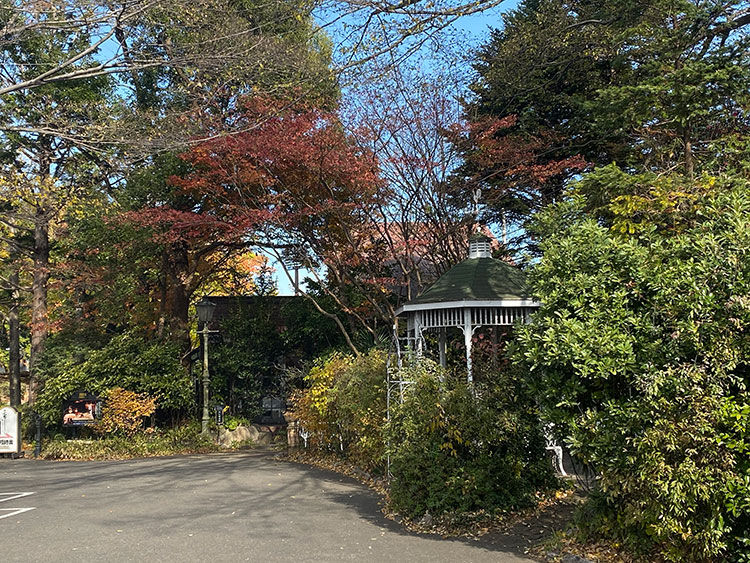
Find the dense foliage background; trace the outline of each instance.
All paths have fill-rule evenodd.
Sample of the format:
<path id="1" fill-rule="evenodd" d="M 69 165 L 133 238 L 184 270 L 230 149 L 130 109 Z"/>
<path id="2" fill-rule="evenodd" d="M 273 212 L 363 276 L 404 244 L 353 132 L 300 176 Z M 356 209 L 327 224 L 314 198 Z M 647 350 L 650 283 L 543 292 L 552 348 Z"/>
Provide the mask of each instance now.
<path id="1" fill-rule="evenodd" d="M 101 2 L 66 1 L 0 3 L 0 314 L 0 361 L 10 370 L 9 403 L 39 412 L 52 432 L 60 422 L 61 401 L 77 388 L 130 401 L 139 395 L 153 416 L 117 417 L 108 435 L 128 433 L 139 451 L 166 452 L 181 440 L 201 451 L 211 447 L 186 420 L 196 420 L 201 399 L 189 362 L 198 345 L 193 305 L 205 294 L 274 296 L 269 263 L 291 282 L 300 270 L 307 279 L 284 323 L 265 306 L 226 319 L 210 349 L 214 375 L 210 399 L 243 419 L 257 413 L 259 397 L 291 390 L 311 451 L 339 455 L 373 473 L 392 468 L 392 503 L 408 515 L 528 506 L 536 492 L 554 486 L 540 436 L 546 423 L 598 477 L 578 526 L 583 538 L 613 538 L 650 561 L 750 561 L 750 398 L 749 393 L 750 257 L 750 9 L 746 2 L 693 0 L 524 0 L 500 17 L 485 44 L 475 51 L 438 33 L 455 18 L 494 2 L 409 2 L 390 12 L 380 1 L 335 2 L 348 15 L 345 44 L 332 40 L 339 30 L 315 19 L 342 13 L 318 2 L 230 0 Z M 489 363 L 473 389 L 429 364 L 409 368 L 412 384 L 386 417 L 385 353 L 396 309 L 465 256 L 465 242 L 480 222 L 498 233 L 495 255 L 523 266 L 542 305 L 532 324 L 516 327 L 508 357 Z M 407 60 L 427 38 L 434 41 L 441 63 Z M 66 457 L 63 439 L 50 444 L 53 457 Z M 21 365 L 29 367 L 22 398 Z M 482 202 L 469 210 L 478 189 Z"/>
<path id="2" fill-rule="evenodd" d="M 750 322 L 750 192 L 744 182 L 723 178 L 710 180 L 711 188 L 693 193 L 673 191 L 668 195 L 681 201 L 680 211 L 653 209 L 647 218 L 616 201 L 598 213 L 586 212 L 588 180 L 584 179 L 566 201 L 546 209 L 536 221 L 534 233 L 540 237 L 543 256 L 530 278 L 543 303 L 532 324 L 521 328 L 515 350 L 516 360 L 529 370 L 534 395 L 541 402 L 545 414 L 567 438 L 574 453 L 600 473 L 600 484 L 585 525 L 590 531 L 613 534 L 648 551 L 655 545 L 671 560 L 700 560 L 720 557 L 722 553 L 746 553 L 748 544 L 750 486 L 747 421 L 750 347 L 747 327 Z M 638 229 L 618 229 L 621 220 L 637 225 Z M 661 187 L 653 186 L 650 195 L 654 198 Z"/>

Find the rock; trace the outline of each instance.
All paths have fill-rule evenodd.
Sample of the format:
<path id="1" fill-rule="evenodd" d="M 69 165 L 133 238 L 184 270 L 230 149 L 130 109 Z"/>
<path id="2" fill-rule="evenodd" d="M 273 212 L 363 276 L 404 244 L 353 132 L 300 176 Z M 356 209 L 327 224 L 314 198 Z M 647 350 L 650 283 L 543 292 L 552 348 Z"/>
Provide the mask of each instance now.
<path id="1" fill-rule="evenodd" d="M 258 437 L 256 443 L 260 445 L 271 445 L 273 438 L 273 434 L 269 432 L 259 432 Z"/>
<path id="2" fill-rule="evenodd" d="M 219 437 L 219 445 L 222 447 L 230 447 L 235 442 L 243 442 L 250 441 L 254 443 L 258 443 L 260 434 L 258 430 L 255 426 L 238 426 L 235 430 L 231 431 L 224 429 L 221 430 Z"/>
<path id="3" fill-rule="evenodd" d="M 434 521 L 432 515 L 431 515 L 428 510 L 419 521 L 419 525 L 426 528 L 432 527 Z"/>
<path id="4" fill-rule="evenodd" d="M 252 425 L 248 427 L 244 426 L 238 426 L 235 433 L 239 441 L 250 440 L 254 442 L 258 442 L 259 433 L 256 427 Z"/>

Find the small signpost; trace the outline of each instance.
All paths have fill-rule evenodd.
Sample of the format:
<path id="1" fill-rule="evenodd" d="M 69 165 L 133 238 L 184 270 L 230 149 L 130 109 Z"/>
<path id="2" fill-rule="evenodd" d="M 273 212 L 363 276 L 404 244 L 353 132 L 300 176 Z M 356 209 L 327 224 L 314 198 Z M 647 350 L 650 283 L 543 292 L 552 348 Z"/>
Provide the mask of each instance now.
<path id="1" fill-rule="evenodd" d="M 215 413 L 215 418 L 216 424 L 220 426 L 224 424 L 224 418 L 225 412 L 228 407 L 222 406 L 218 406 L 218 405 L 214 407 Z"/>
<path id="2" fill-rule="evenodd" d="M 16 409 L 9 407 L 0 408 L 0 454 L 7 454 L 13 457 L 19 455 L 21 451 L 21 438 L 20 417 Z"/>
<path id="3" fill-rule="evenodd" d="M 74 427 L 92 425 L 101 417 L 101 401 L 98 397 L 86 391 L 80 390 L 76 390 L 68 399 L 63 402 L 63 427 Z"/>

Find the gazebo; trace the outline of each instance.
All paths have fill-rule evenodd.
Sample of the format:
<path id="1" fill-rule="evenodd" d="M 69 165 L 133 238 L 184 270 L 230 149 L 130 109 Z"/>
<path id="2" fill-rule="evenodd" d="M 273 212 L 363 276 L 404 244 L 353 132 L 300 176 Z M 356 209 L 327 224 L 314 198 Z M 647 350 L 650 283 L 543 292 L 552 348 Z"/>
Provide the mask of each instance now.
<path id="1" fill-rule="evenodd" d="M 469 240 L 469 256 L 447 272 L 418 297 L 408 302 L 397 310 L 397 317 L 407 317 L 407 348 L 416 354 L 417 359 L 422 356 L 425 349 L 424 332 L 437 331 L 440 365 L 446 367 L 446 355 L 447 331 L 450 327 L 460 329 L 464 337 L 468 384 L 473 384 L 472 361 L 473 334 L 481 327 L 510 327 L 518 321 L 529 322 L 531 314 L 542 304 L 533 298 L 527 287 L 524 274 L 518 269 L 491 256 L 491 238 L 477 233 Z M 554 454 L 556 468 L 562 476 L 568 475 L 563 466 L 563 449 L 557 443 L 548 426 L 545 436 L 547 443 L 546 448 Z M 388 373 L 387 402 L 390 413 L 391 387 L 396 386 L 403 397 L 404 386 L 410 382 L 401 379 L 400 369 Z M 402 349 L 399 344 L 397 323 L 394 327 L 400 368 Z"/>
<path id="2" fill-rule="evenodd" d="M 540 306 L 539 302 L 533 299 L 527 289 L 524 274 L 516 268 L 491 256 L 491 238 L 481 234 L 471 236 L 468 258 L 453 267 L 418 297 L 408 302 L 397 310 L 397 316 L 407 318 L 407 341 L 418 357 L 422 355 L 425 344 L 423 335 L 425 331 L 436 331 L 438 336 L 439 361 L 442 366 L 446 365 L 447 328 L 461 329 L 464 337 L 468 383 L 473 383 L 472 364 L 472 340 L 477 329 L 481 327 L 510 327 L 519 320 L 528 323 L 530 314 Z"/>

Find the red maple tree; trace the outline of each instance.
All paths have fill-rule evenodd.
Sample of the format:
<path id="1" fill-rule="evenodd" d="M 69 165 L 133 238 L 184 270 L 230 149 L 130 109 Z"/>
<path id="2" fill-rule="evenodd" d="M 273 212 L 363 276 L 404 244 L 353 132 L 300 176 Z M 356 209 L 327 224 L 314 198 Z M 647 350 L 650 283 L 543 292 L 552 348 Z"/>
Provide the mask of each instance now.
<path id="1" fill-rule="evenodd" d="M 376 159 L 351 143 L 336 115 L 313 107 L 287 107 L 283 101 L 254 97 L 241 100 L 231 119 L 235 127 L 240 126 L 241 133 L 222 135 L 220 124 L 206 132 L 208 139 L 197 143 L 180 157 L 190 167 L 187 173 L 170 177 L 168 183 L 174 191 L 173 197 L 156 205 L 124 213 L 119 219 L 150 231 L 153 239 L 165 248 L 164 267 L 167 271 L 164 300 L 167 315 L 173 327 L 186 327 L 190 297 L 205 282 L 217 265 L 229 259 L 233 254 L 250 249 L 279 249 L 307 255 L 308 259 L 325 262 L 327 256 L 339 253 L 341 246 L 351 246 L 356 225 L 362 220 L 357 213 L 377 196 L 379 185 Z M 349 259 L 355 263 L 359 257 L 354 251 Z"/>

